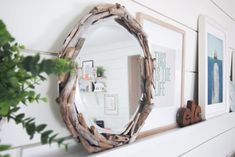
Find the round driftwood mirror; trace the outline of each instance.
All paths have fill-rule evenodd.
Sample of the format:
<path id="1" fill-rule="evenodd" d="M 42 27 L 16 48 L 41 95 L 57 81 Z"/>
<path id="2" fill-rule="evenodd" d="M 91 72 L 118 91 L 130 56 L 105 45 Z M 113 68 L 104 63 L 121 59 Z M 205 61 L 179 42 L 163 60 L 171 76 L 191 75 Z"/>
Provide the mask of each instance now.
<path id="1" fill-rule="evenodd" d="M 61 112 L 65 123 L 74 138 L 81 142 L 89 152 L 97 152 L 109 149 L 132 142 L 136 139 L 139 131 L 152 108 L 153 60 L 149 51 L 148 42 L 146 36 L 137 21 L 127 13 L 124 7 L 118 4 L 103 4 L 93 8 L 88 15 L 84 16 L 69 34 L 65 40 L 62 50 L 59 54 L 59 58 L 67 58 L 78 65 L 76 73 L 69 73 L 59 76 L 59 96 L 56 101 L 60 104 Z M 125 63 L 133 68 L 127 68 L 126 75 L 131 75 L 128 80 L 129 84 L 128 92 L 125 97 L 124 91 L 115 91 L 113 84 L 117 84 L 110 81 L 111 73 L 111 65 L 115 65 L 113 60 L 110 65 L 105 62 L 111 59 L 107 57 L 114 55 L 111 53 L 98 53 L 98 47 L 107 47 L 111 45 L 110 43 L 116 43 L 116 39 L 123 40 L 126 32 L 128 37 L 135 37 L 135 41 L 142 53 L 142 55 L 128 55 L 124 57 L 131 61 Z M 128 119 L 120 119 L 114 121 L 115 115 L 108 117 L 107 115 L 102 116 L 98 113 L 114 114 L 118 113 L 117 106 L 118 103 L 117 98 L 124 100 L 129 99 L 124 101 L 119 101 L 120 106 L 128 103 Z M 96 34 L 100 34 L 100 29 L 106 36 L 96 37 Z M 112 25 L 108 30 L 103 31 L 104 27 Z M 115 86 L 125 86 L 125 83 L 121 83 Z M 122 59 L 118 64 L 124 64 Z M 100 43 L 103 43 L 103 45 L 96 46 Z M 130 43 L 124 40 L 123 43 Z M 110 74 L 105 75 L 104 71 Z M 103 106 L 104 110 L 99 111 Z M 99 39 L 103 41 L 95 42 Z M 120 113 L 125 113 L 123 109 Z M 112 29 L 121 29 L 118 31 Z M 140 89 L 138 93 L 136 89 Z M 102 121 L 99 117 L 103 117 Z M 97 66 L 94 66 L 94 61 Z M 129 49 L 124 51 L 131 51 Z"/>

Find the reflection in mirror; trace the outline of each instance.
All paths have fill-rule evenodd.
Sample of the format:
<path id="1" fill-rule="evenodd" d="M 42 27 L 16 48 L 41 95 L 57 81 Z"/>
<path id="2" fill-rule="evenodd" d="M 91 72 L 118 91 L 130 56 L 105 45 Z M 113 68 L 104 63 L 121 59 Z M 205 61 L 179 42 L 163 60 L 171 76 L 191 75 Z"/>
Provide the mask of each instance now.
<path id="1" fill-rule="evenodd" d="M 83 35 L 85 42 L 76 60 L 78 67 L 77 71 L 78 73 L 78 84 L 76 92 L 75 102 L 78 112 L 82 112 L 89 127 L 90 126 L 96 124 L 99 132 L 114 133 L 121 133 L 132 119 L 139 105 L 139 101 L 141 97 L 140 72 L 140 59 L 143 55 L 143 51 L 135 37 L 120 25 L 113 20 L 109 20 L 104 22 L 93 25 L 86 29 Z"/>

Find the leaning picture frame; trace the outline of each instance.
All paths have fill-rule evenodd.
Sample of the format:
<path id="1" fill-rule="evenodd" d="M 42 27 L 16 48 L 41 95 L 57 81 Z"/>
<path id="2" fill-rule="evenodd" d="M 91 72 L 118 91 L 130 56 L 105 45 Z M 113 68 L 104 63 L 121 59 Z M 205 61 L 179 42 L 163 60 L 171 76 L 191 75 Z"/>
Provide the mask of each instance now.
<path id="1" fill-rule="evenodd" d="M 139 12 L 136 16 L 137 20 L 142 26 L 144 30 L 148 36 L 148 42 L 149 40 L 152 55 L 155 59 L 154 71 L 155 71 L 154 77 L 155 91 L 153 94 L 154 96 L 154 106 L 143 127 L 141 131 L 144 137 L 146 136 L 160 132 L 175 128 L 177 127 L 176 120 L 176 114 L 179 108 L 183 106 L 184 94 L 184 72 L 185 40 L 185 31 L 171 24 L 165 22 L 149 15 Z"/>
<path id="2" fill-rule="evenodd" d="M 92 60 L 84 60 L 86 61 L 82 61 L 82 72 L 83 78 L 84 80 L 88 80 L 92 78 L 94 65 L 94 61 Z"/>
<path id="3" fill-rule="evenodd" d="M 234 85 L 235 83 L 235 49 L 231 49 L 230 47 L 230 58 L 231 56 L 230 60 L 230 64 L 228 65 L 232 65 L 230 67 L 230 79 L 233 83 Z"/>
<path id="4" fill-rule="evenodd" d="M 199 104 L 202 109 L 202 115 L 203 119 L 207 119 L 216 116 L 220 115 L 229 111 L 228 94 L 229 71 L 228 64 L 228 60 L 227 37 L 227 33 L 224 28 L 212 19 L 205 15 L 200 15 L 199 18 L 199 95 Z"/>

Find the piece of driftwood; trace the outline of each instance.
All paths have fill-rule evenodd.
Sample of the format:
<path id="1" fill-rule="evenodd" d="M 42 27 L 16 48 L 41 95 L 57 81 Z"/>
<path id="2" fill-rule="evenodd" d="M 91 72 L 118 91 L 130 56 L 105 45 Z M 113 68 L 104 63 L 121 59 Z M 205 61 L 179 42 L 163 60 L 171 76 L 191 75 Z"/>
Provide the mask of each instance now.
<path id="1" fill-rule="evenodd" d="M 63 58 L 67 58 L 74 62 L 82 47 L 85 41 L 85 40 L 82 36 L 84 30 L 93 25 L 100 22 L 104 22 L 111 19 L 114 20 L 121 25 L 126 29 L 137 39 L 143 50 L 144 57 L 141 66 L 142 66 L 141 75 L 142 82 L 141 84 L 142 96 L 139 108 L 134 117 L 127 127 L 123 132 L 119 134 L 99 133 L 95 127 L 96 126 L 89 126 L 87 125 L 82 113 L 78 113 L 77 108 L 75 106 L 75 95 L 78 84 L 77 83 L 77 74 L 73 73 L 69 73 L 59 76 L 59 96 L 56 101 L 60 104 L 61 113 L 64 121 L 67 126 L 73 137 L 77 138 L 89 152 L 97 152 L 105 150 L 126 144 L 135 140 L 137 136 L 139 131 L 150 112 L 152 108 L 152 104 L 153 76 L 153 60 L 150 53 L 147 38 L 145 34 L 142 29 L 141 25 L 131 16 L 127 12 L 124 6 L 122 6 L 119 4 L 103 4 L 93 8 L 90 13 L 83 17 L 78 24 L 74 27 L 65 40 L 61 51 L 57 57 Z"/>
<path id="2" fill-rule="evenodd" d="M 201 110 L 200 106 L 195 103 L 195 101 L 188 101 L 187 103 L 187 107 L 185 108 L 183 107 L 179 109 L 176 116 L 177 124 L 181 127 L 182 127 L 192 124 L 199 122 L 202 120 L 201 114 Z"/>

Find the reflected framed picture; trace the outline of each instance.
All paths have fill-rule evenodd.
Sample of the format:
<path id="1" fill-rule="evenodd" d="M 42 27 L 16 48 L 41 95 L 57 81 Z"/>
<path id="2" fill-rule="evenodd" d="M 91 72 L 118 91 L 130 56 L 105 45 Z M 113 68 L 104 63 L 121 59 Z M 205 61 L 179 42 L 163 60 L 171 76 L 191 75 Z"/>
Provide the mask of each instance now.
<path id="1" fill-rule="evenodd" d="M 229 69 L 228 60 L 229 56 L 227 46 L 227 33 L 223 27 L 222 27 L 216 22 L 212 19 L 202 14 L 199 18 L 199 104 L 202 109 L 202 115 L 204 119 L 207 119 L 216 116 L 220 115 L 229 111 L 228 98 Z"/>
<path id="2" fill-rule="evenodd" d="M 94 61 L 92 60 L 84 60 L 86 61 L 82 61 L 82 71 L 83 79 L 85 80 L 89 80 L 92 76 L 93 75 Z"/>
<path id="3" fill-rule="evenodd" d="M 118 95 L 116 94 L 104 94 L 104 111 L 105 115 L 118 115 Z"/>
<path id="4" fill-rule="evenodd" d="M 155 86 L 154 95 L 154 106 L 143 127 L 141 131 L 145 134 L 148 135 L 167 130 L 177 127 L 176 120 L 176 114 L 179 108 L 183 105 L 184 91 L 184 71 L 185 31 L 171 24 L 146 14 L 142 13 L 137 13 L 137 20 L 139 21 L 148 37 L 149 44 L 152 56 L 155 60 L 154 73 L 154 82 Z"/>

